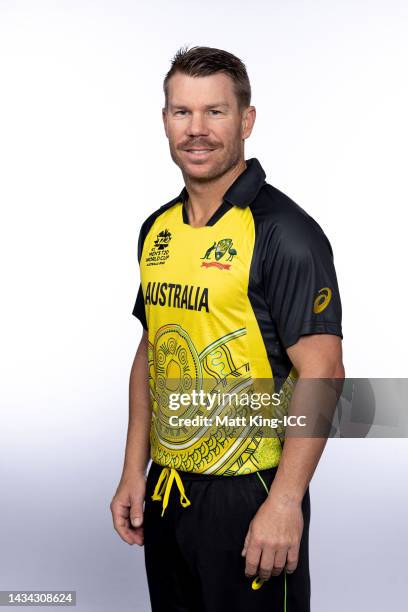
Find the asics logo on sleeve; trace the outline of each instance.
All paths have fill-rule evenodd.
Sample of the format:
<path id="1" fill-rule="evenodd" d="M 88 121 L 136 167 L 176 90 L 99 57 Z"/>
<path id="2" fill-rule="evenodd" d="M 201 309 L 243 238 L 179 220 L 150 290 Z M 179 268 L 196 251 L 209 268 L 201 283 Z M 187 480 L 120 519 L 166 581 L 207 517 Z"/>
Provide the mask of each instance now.
<path id="1" fill-rule="evenodd" d="M 332 296 L 332 292 L 330 288 L 326 287 L 320 289 L 316 298 L 314 302 L 313 309 L 313 313 L 317 314 L 321 313 L 329 304 Z"/>

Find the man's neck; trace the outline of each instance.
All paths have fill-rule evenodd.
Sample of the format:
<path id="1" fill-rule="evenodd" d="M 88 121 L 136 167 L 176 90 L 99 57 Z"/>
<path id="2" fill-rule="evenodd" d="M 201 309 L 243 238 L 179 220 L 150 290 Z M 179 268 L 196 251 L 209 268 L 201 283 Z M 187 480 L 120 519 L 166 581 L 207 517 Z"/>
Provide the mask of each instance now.
<path id="1" fill-rule="evenodd" d="M 246 164 L 245 159 L 241 159 L 239 163 L 221 177 L 215 181 L 204 184 L 186 178 L 185 183 L 189 196 L 186 207 L 190 225 L 197 227 L 205 225 L 221 204 L 224 195 L 228 189 L 236 179 L 246 168 Z"/>

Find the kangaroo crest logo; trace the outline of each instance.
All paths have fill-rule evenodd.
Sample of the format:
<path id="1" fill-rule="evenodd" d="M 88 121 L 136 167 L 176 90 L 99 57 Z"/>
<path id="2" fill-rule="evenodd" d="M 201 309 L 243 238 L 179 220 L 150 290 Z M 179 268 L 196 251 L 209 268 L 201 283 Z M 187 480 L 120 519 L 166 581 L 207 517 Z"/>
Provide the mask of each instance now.
<path id="1" fill-rule="evenodd" d="M 228 238 L 224 238 L 217 243 L 214 241 L 213 245 L 208 248 L 204 255 L 201 259 L 208 260 L 210 259 L 212 254 L 214 255 L 215 261 L 202 261 L 201 267 L 209 268 L 210 267 L 216 267 L 220 269 L 225 269 L 229 270 L 232 264 L 223 263 L 219 261 L 226 255 L 225 261 L 232 261 L 233 257 L 237 255 L 237 250 L 232 247 L 233 243 L 232 239 Z"/>

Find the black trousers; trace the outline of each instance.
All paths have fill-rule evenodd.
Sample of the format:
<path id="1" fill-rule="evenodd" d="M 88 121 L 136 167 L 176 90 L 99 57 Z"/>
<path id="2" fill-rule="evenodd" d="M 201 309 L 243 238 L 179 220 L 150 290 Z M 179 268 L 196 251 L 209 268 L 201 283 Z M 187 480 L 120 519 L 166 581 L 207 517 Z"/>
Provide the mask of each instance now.
<path id="1" fill-rule="evenodd" d="M 145 560 L 152 612 L 310 612 L 310 585 L 308 543 L 310 516 L 310 499 L 308 487 L 302 502 L 304 526 L 300 547 L 298 566 L 292 574 L 286 574 L 283 570 L 279 576 L 273 576 L 256 590 L 252 587 L 253 579 L 245 576 L 245 560 L 241 553 L 250 522 L 268 495 L 264 485 L 256 473 L 239 476 L 219 476 L 178 472 L 184 485 L 186 495 L 192 504 L 184 508 L 180 503 L 180 493 L 174 481 L 172 486 L 167 508 L 162 516 L 162 502 L 150 499 L 163 468 L 152 462 L 148 473 L 144 517 L 144 540 Z M 268 490 L 277 471 L 277 467 L 259 472 Z"/>

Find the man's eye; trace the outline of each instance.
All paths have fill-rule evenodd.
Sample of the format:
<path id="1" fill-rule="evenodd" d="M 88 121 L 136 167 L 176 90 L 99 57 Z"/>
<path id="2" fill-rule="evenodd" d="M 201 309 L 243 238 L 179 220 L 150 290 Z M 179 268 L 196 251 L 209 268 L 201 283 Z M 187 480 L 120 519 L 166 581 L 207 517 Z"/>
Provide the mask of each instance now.
<path id="1" fill-rule="evenodd" d="M 221 114 L 221 111 L 217 110 L 210 110 L 211 113 L 220 114 Z"/>
<path id="2" fill-rule="evenodd" d="M 181 110 L 177 111 L 176 110 L 175 115 L 182 113 L 184 113 L 187 111 Z"/>

